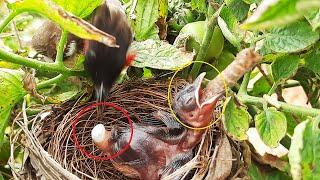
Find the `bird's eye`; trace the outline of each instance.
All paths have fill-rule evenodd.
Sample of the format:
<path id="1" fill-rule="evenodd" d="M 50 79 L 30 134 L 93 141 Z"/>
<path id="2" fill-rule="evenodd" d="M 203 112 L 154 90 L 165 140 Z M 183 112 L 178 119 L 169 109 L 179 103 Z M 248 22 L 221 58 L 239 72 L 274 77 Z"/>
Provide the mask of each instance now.
<path id="1" fill-rule="evenodd" d="M 182 102 L 183 104 L 183 108 L 186 110 L 192 110 L 197 107 L 196 106 L 196 105 L 194 97 L 188 97 Z"/>

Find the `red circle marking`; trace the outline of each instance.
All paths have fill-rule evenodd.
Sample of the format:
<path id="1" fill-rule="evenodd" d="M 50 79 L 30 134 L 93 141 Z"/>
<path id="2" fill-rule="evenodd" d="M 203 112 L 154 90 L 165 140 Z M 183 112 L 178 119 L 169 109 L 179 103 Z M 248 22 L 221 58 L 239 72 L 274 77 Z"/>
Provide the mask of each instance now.
<path id="1" fill-rule="evenodd" d="M 100 160 L 101 161 L 106 160 L 110 160 L 115 158 L 119 156 L 125 152 L 130 146 L 133 136 L 133 124 L 128 112 L 128 111 L 121 107 L 113 103 L 107 102 L 98 102 L 100 103 L 95 103 L 88 106 L 82 109 L 77 115 L 75 119 L 72 123 L 72 136 L 75 143 L 76 148 L 80 150 L 80 152 L 89 158 L 96 160 Z M 100 106 L 101 105 L 108 107 L 112 107 L 118 111 L 119 111 L 127 118 L 130 128 L 130 135 L 129 142 L 121 149 L 116 153 L 110 156 L 106 157 L 102 157 L 93 155 L 93 154 L 86 151 L 84 147 L 80 145 L 78 139 L 76 135 L 76 126 L 79 121 L 80 118 L 88 111 L 96 107 L 96 106 Z"/>

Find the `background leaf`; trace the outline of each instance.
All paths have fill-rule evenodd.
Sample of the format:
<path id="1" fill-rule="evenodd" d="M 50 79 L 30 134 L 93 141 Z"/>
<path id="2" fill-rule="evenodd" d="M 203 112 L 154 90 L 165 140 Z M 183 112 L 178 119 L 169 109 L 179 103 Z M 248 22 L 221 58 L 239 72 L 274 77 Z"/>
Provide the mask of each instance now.
<path id="1" fill-rule="evenodd" d="M 311 26 L 305 21 L 301 21 L 297 22 L 281 28 L 275 28 L 271 30 L 270 31 L 266 36 L 265 42 L 265 46 L 269 48 L 273 51 L 278 52 L 288 53 L 297 52 L 302 50 L 316 42 L 319 38 L 319 33 L 316 32 L 312 30 Z"/>
<path id="2" fill-rule="evenodd" d="M 290 147 L 288 156 L 289 158 L 289 162 L 291 166 L 291 172 L 294 179 L 320 179 L 320 153 L 319 155 L 320 148 L 320 131 L 319 127 L 320 119 L 320 115 L 314 119 L 309 119 L 301 123 L 295 128 L 293 137 L 292 138 L 292 143 Z"/>
<path id="3" fill-rule="evenodd" d="M 254 162 L 252 162 L 249 167 L 248 172 L 248 176 L 249 176 L 251 180 L 292 180 L 292 178 L 285 173 L 280 171 L 281 170 L 272 169 L 268 169 L 266 172 L 266 168 L 262 166 L 261 168 L 261 166 Z"/>
<path id="4" fill-rule="evenodd" d="M 2 141 L 2 145 L 0 147 L 0 166 L 6 164 L 8 160 L 10 157 L 10 143 L 9 139 L 5 134 Z"/>
<path id="5" fill-rule="evenodd" d="M 313 11 L 309 13 L 306 15 L 305 16 L 306 18 L 313 28 L 313 30 L 315 30 L 320 27 L 320 8 L 319 10 Z"/>
<path id="6" fill-rule="evenodd" d="M 235 57 L 231 52 L 224 50 L 217 59 L 217 60 L 212 63 L 212 65 L 218 69 L 221 72 L 232 62 L 234 61 Z M 218 75 L 218 72 L 214 69 L 209 69 L 206 75 L 207 80 L 208 79 L 212 79 Z"/>
<path id="7" fill-rule="evenodd" d="M 95 8 L 96 8 L 104 2 L 104 0 L 80 0 L 82 1 L 76 0 L 51 0 L 54 2 L 64 8 L 64 10 L 68 11 L 81 18 L 83 18 L 91 14 Z"/>
<path id="8" fill-rule="evenodd" d="M 250 6 L 251 5 L 247 4 L 241 0 L 225 0 L 226 5 L 227 5 L 233 14 L 238 20 L 239 21 L 241 21 L 246 18 L 247 15 L 249 10 Z"/>
<path id="9" fill-rule="evenodd" d="M 183 66 L 189 63 L 193 60 L 194 53 L 187 52 L 183 52 L 176 48 L 172 45 L 166 42 L 149 39 L 145 41 L 141 42 L 133 42 L 131 46 L 131 49 L 136 52 L 137 52 L 137 56 L 135 62 L 134 60 L 133 66 L 141 68 L 146 67 L 157 69 L 170 70 L 174 70 Z"/>
<path id="10" fill-rule="evenodd" d="M 316 3 L 314 6 L 310 5 L 310 1 L 296 0 L 264 0 L 259 6 L 252 16 L 248 18 L 246 22 L 243 26 L 244 28 L 254 30 L 258 30 L 269 28 L 276 27 L 280 25 L 285 25 L 295 21 L 302 17 L 303 17 L 304 13 L 309 12 L 309 11 L 318 7 L 319 9 L 320 5 Z"/>
<path id="11" fill-rule="evenodd" d="M 246 133 L 249 127 L 250 116 L 246 109 L 242 107 L 238 107 L 234 102 L 234 98 L 230 98 L 227 104 L 226 109 L 224 115 L 224 119 L 223 121 L 224 127 L 228 134 L 236 140 L 240 141 L 248 139 Z"/>
<path id="12" fill-rule="evenodd" d="M 138 41 L 142 41 L 150 38 L 155 39 L 159 39 L 158 34 L 159 30 L 155 23 L 158 19 L 159 18 L 159 14 L 158 10 L 159 6 L 158 0 L 138 0 L 136 8 L 136 18 L 134 22 L 134 26 L 135 38 Z"/>
<path id="13" fill-rule="evenodd" d="M 99 30 L 85 21 L 70 14 L 65 11 L 60 7 L 50 1 L 44 0 L 39 1 L 37 0 L 25 0 L 21 1 L 16 1 L 15 3 L 9 4 L 9 6 L 12 12 L 20 13 L 25 12 L 33 12 L 39 14 L 48 18 L 53 21 L 59 25 L 64 29 L 81 38 L 92 40 L 96 40 L 97 41 L 105 44 L 109 46 L 115 46 L 115 39 L 111 36 Z"/>
<path id="14" fill-rule="evenodd" d="M 292 76 L 293 76 L 294 72 L 298 69 L 298 64 L 299 66 L 300 59 L 298 56 L 292 55 L 284 55 L 286 56 L 281 56 L 279 57 L 273 62 L 272 67 L 272 74 L 275 82 L 279 82 L 284 79 L 286 79 Z"/>
<path id="15" fill-rule="evenodd" d="M 218 17 L 218 24 L 223 34 L 228 41 L 239 50 L 241 49 L 241 45 L 240 43 L 243 37 L 243 33 L 240 29 L 239 27 L 239 23 L 237 19 L 228 7 L 223 7 L 220 13 L 220 17 Z"/>
<path id="16" fill-rule="evenodd" d="M 63 81 L 58 84 L 52 88 L 50 89 L 43 89 L 39 90 L 40 94 L 42 94 L 46 96 L 47 98 L 46 100 L 50 103 L 56 104 L 60 104 L 77 98 L 82 94 L 84 90 L 82 89 L 80 85 L 78 85 L 70 79 Z"/>
<path id="17" fill-rule="evenodd" d="M 6 128 L 7 127 L 10 115 L 13 108 L 16 104 L 17 103 L 22 100 L 23 97 L 26 93 L 21 82 L 22 80 L 22 75 L 23 75 L 21 71 L 13 70 L 6 69 L 0 68 L 0 119 L 0 146 L 1 148 L 4 136 L 5 127 Z"/>
<path id="18" fill-rule="evenodd" d="M 207 11 L 207 7 L 206 0 L 191 0 L 191 5 L 192 9 L 196 9 L 200 11 L 201 12 L 205 12 Z"/>
<path id="19" fill-rule="evenodd" d="M 281 139 L 285 136 L 287 129 L 287 124 L 285 115 L 281 112 L 277 111 L 275 108 L 271 107 L 264 111 L 259 114 L 255 116 L 255 125 L 261 137 L 265 144 L 273 148 L 278 146 Z"/>
<path id="20" fill-rule="evenodd" d="M 312 53 L 306 56 L 305 59 L 305 66 L 311 70 L 315 73 L 319 74 L 320 76 L 320 53 L 318 52 L 312 52 Z"/>
<path id="21" fill-rule="evenodd" d="M 259 80 L 255 82 L 252 90 L 251 94 L 255 96 L 263 96 L 263 95 L 268 93 L 271 88 L 271 86 L 267 80 L 263 75 Z"/>

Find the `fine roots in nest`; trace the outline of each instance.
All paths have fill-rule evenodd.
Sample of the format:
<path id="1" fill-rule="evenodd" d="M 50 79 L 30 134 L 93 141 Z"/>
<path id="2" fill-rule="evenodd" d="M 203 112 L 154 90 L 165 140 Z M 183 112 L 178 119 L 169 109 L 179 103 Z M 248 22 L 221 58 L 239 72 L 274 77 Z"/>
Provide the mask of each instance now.
<path id="1" fill-rule="evenodd" d="M 20 126 L 21 130 L 11 137 L 13 143 L 12 150 L 19 148 L 21 144 L 25 148 L 26 156 L 25 161 L 22 168 L 14 168 L 14 177 L 21 179 L 37 179 L 41 178 L 54 179 L 130 179 L 114 168 L 111 161 L 104 161 L 94 160 L 82 154 L 78 148 L 76 148 L 72 137 L 72 123 L 80 110 L 93 103 L 84 101 L 81 97 L 78 101 L 66 103 L 60 106 L 56 106 L 42 112 L 29 121 L 25 114 L 25 102 L 23 105 L 22 112 L 15 118 L 14 123 Z M 238 144 L 229 140 L 221 129 L 221 123 L 217 122 L 215 126 L 210 127 L 207 131 L 201 142 L 194 150 L 194 158 L 175 172 L 167 177 L 163 177 L 163 179 L 172 179 L 182 175 L 186 179 L 223 179 L 232 177 L 236 174 L 239 174 L 239 169 L 243 169 L 242 156 L 240 152 L 241 146 Z M 170 112 L 168 107 L 167 96 L 168 80 L 136 80 L 134 81 L 129 81 L 114 87 L 106 101 L 114 103 L 120 106 L 128 111 L 133 122 L 140 122 L 152 118 L 152 113 L 160 110 Z M 111 125 L 128 126 L 128 121 L 121 113 L 112 108 L 103 107 L 104 116 L 100 117 L 96 117 L 96 108 L 92 109 L 81 118 L 76 127 L 76 132 L 79 143 L 87 151 L 96 156 L 102 156 L 102 152 L 98 150 L 91 140 L 91 131 L 94 126 L 100 123 L 110 128 Z M 172 83 L 172 93 L 173 95 L 186 84 L 186 80 L 178 79 Z M 14 158 L 11 158 L 9 164 L 14 165 Z M 217 114 L 219 114 L 219 108 L 216 108 Z"/>

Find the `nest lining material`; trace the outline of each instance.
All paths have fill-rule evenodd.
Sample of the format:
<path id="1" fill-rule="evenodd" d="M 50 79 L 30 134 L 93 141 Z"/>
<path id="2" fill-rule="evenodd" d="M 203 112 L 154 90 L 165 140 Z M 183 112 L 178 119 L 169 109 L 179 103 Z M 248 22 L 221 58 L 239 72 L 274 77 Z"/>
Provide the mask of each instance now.
<path id="1" fill-rule="evenodd" d="M 32 166 L 26 168 L 28 177 L 41 177 L 60 179 L 130 179 L 115 169 L 113 165 L 112 161 L 96 161 L 85 156 L 75 147 L 71 136 L 72 122 L 79 111 L 84 107 L 91 103 L 82 102 L 78 101 L 74 103 L 67 103 L 58 107 L 53 107 L 49 115 L 43 121 L 39 121 L 39 115 L 32 120 L 31 132 L 27 126 L 26 117 L 22 118 L 26 122 L 22 123 L 17 119 L 16 123 L 21 127 L 27 137 L 25 145 L 29 151 L 30 161 Z M 152 113 L 160 110 L 169 112 L 167 101 L 167 95 L 168 81 L 158 80 L 136 80 L 126 82 L 120 85 L 116 85 L 111 92 L 109 97 L 106 101 L 114 103 L 124 108 L 129 112 L 133 122 L 141 122 L 153 118 Z M 220 127 L 211 127 L 207 132 L 202 141 L 194 151 L 195 155 L 191 161 L 165 179 L 169 179 L 179 174 L 184 174 L 187 179 L 197 177 L 201 179 L 205 176 L 208 171 L 211 157 L 214 153 L 214 144 L 217 138 L 217 135 L 221 135 Z M 100 123 L 104 124 L 108 128 L 115 124 L 128 127 L 127 120 L 121 113 L 111 108 L 104 108 L 104 118 L 96 117 L 96 109 L 94 109 L 81 119 L 77 125 L 76 131 L 78 140 L 81 146 L 85 146 L 85 149 L 95 155 L 101 156 L 102 152 L 95 147 L 91 139 L 91 131 L 94 126 Z M 185 86 L 186 80 L 178 79 L 172 83 L 172 96 L 180 89 Z M 49 170 L 45 166 L 50 166 Z M 19 172 L 14 175 L 18 176 Z M 56 164 L 53 159 L 57 162 Z"/>

